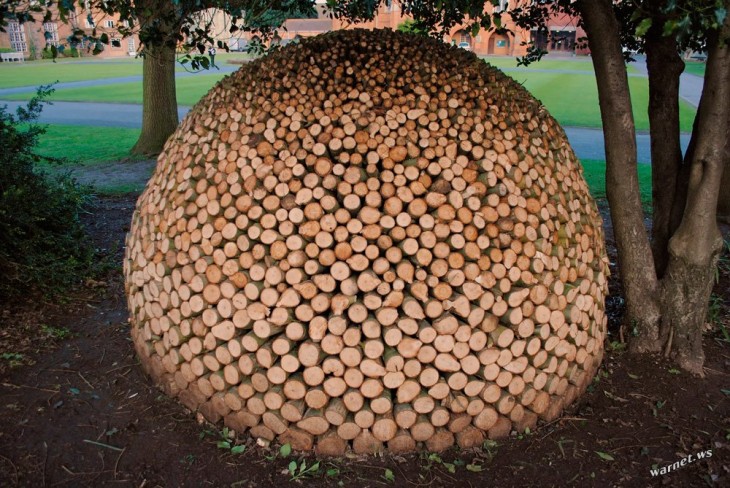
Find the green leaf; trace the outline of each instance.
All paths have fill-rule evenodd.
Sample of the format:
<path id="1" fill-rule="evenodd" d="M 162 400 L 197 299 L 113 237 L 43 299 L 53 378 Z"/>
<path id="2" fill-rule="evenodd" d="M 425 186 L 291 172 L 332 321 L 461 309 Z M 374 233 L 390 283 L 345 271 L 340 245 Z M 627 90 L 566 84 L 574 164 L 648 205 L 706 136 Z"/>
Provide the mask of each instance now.
<path id="1" fill-rule="evenodd" d="M 340 473 L 339 469 L 335 468 L 331 468 L 326 471 L 326 475 L 329 477 L 335 477 L 339 475 Z"/>
<path id="2" fill-rule="evenodd" d="M 109 36 L 105 33 L 103 33 L 100 37 L 100 42 L 102 42 L 104 44 L 109 44 Z"/>
<path id="3" fill-rule="evenodd" d="M 604 452 L 596 451 L 595 451 L 598 456 L 602 459 L 608 461 L 614 461 L 614 457 L 609 454 Z"/>
<path id="4" fill-rule="evenodd" d="M 675 368 L 672 368 L 667 371 L 671 374 L 673 374 L 677 375 L 681 374 L 681 371 Z"/>
<path id="5" fill-rule="evenodd" d="M 724 395 L 730 396 L 730 389 L 720 389 L 721 393 L 726 394 Z"/>
<path id="6" fill-rule="evenodd" d="M 238 445 L 231 448 L 231 453 L 234 454 L 241 454 L 245 451 L 246 447 L 245 445 Z"/>
<path id="7" fill-rule="evenodd" d="M 631 379 L 638 380 L 639 378 L 639 376 L 637 375 L 633 375 L 635 374 L 628 373 L 628 375 Z"/>
<path id="8" fill-rule="evenodd" d="M 289 472 L 293 475 L 297 470 L 297 462 L 294 460 L 289 463 L 288 468 Z"/>
<path id="9" fill-rule="evenodd" d="M 663 29 L 663 34 L 664 36 L 668 36 L 675 32 L 676 29 L 678 24 L 675 20 L 669 20 L 665 22 Z"/>
<path id="10" fill-rule="evenodd" d="M 288 443 L 283 445 L 279 448 L 279 452 L 280 456 L 284 458 L 288 457 L 291 453 L 292 449 L 290 444 Z"/>
<path id="11" fill-rule="evenodd" d="M 482 470 L 482 466 L 477 464 L 467 464 L 466 467 L 467 470 L 473 472 L 481 472 Z"/>
<path id="12" fill-rule="evenodd" d="M 387 481 L 392 482 L 396 481 L 395 480 L 395 477 L 393 471 L 387 468 L 385 470 L 384 477 Z"/>
<path id="13" fill-rule="evenodd" d="M 230 442 L 226 441 L 218 441 L 217 443 L 217 447 L 221 449 L 230 449 L 231 445 L 230 446 Z"/>
<path id="14" fill-rule="evenodd" d="M 640 37 L 645 35 L 651 26 L 652 24 L 652 18 L 645 18 L 640 22 L 636 28 L 635 33 L 635 35 Z"/>
<path id="15" fill-rule="evenodd" d="M 455 473 L 456 469 L 455 465 L 451 463 L 443 463 L 444 468 L 446 468 L 449 473 Z"/>
<path id="16" fill-rule="evenodd" d="M 320 464 L 319 460 L 312 465 L 310 467 L 308 471 L 314 473 L 318 472 Z"/>

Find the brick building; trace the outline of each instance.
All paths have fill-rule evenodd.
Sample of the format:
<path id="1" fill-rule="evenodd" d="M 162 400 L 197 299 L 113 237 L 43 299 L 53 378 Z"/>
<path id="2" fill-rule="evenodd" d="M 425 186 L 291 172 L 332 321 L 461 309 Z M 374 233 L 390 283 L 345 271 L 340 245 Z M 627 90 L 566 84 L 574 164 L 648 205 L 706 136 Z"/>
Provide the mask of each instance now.
<path id="1" fill-rule="evenodd" d="M 352 23 L 335 19 L 328 17 L 325 8 L 326 0 L 316 0 L 317 8 L 317 18 L 307 19 L 288 19 L 282 29 L 277 32 L 278 37 L 283 40 L 291 40 L 302 37 L 307 37 L 338 29 L 359 28 L 371 29 L 380 28 L 396 29 L 408 16 L 404 15 L 397 1 L 390 1 L 380 6 L 373 20 L 369 22 L 359 23 Z M 467 48 L 479 55 L 496 55 L 517 56 L 525 54 L 526 47 L 522 44 L 530 40 L 530 33 L 510 24 L 509 15 L 505 14 L 503 18 L 503 24 L 511 29 L 515 34 L 498 34 L 482 30 L 475 36 L 462 27 L 458 26 L 452 29 L 450 33 L 444 36 L 444 41 Z M 508 0 L 501 0 L 500 5 L 496 7 L 487 4 L 487 9 L 507 10 Z"/>
<path id="2" fill-rule="evenodd" d="M 139 44 L 137 36 L 123 37 L 118 33 L 119 21 L 117 17 L 78 8 L 67 24 L 57 21 L 48 23 L 34 22 L 22 24 L 10 21 L 6 32 L 0 32 L 0 47 L 23 53 L 27 59 L 39 59 L 47 42 L 59 46 L 64 46 L 67 55 L 72 51 L 68 39 L 74 27 L 91 33 L 95 26 L 97 36 L 106 33 L 110 39 L 110 43 L 104 46 L 99 58 L 122 57 L 136 54 Z M 474 35 L 459 25 L 444 36 L 444 41 L 470 50 L 480 55 L 522 56 L 526 51 L 526 43 L 532 39 L 541 47 L 551 52 L 571 54 L 583 54 L 587 51 L 576 49 L 576 42 L 585 34 L 574 19 L 566 16 L 555 16 L 549 20 L 549 33 L 531 32 L 515 27 L 509 16 L 506 12 L 502 17 L 502 22 L 511 33 L 499 34 L 483 30 Z M 397 1 L 389 1 L 380 6 L 374 20 L 363 23 L 352 23 L 330 18 L 325 10 L 326 0 L 316 0 L 316 17 L 307 19 L 288 19 L 276 35 L 279 41 L 285 44 L 299 38 L 313 36 L 333 30 L 353 28 L 384 28 L 395 29 L 408 17 L 404 15 Z M 243 49 L 251 36 L 247 34 L 229 34 L 230 17 L 220 11 L 206 11 L 201 17 L 201 23 L 209 24 L 214 38 L 227 43 L 234 50 Z M 76 47 L 80 55 L 91 55 L 92 46 L 88 42 Z M 509 0 L 501 0 L 498 6 L 487 5 L 486 9 L 495 9 L 499 12 L 507 10 Z M 511 0 L 517 2 L 530 0 Z"/>
<path id="3" fill-rule="evenodd" d="M 43 55 L 43 49 L 50 45 L 54 45 L 62 50 L 64 55 L 69 55 L 73 53 L 80 56 L 91 56 L 95 46 L 88 41 L 83 41 L 78 45 L 71 44 L 70 37 L 74 29 L 78 28 L 91 35 L 95 27 L 97 37 L 107 33 L 110 40 L 109 44 L 101 46 L 103 50 L 96 57 L 104 58 L 125 57 L 136 54 L 139 44 L 139 39 L 135 36 L 123 37 L 119 32 L 120 22 L 118 16 L 109 16 L 99 11 L 87 11 L 78 7 L 76 12 L 70 15 L 66 23 L 59 21 L 57 13 L 53 15 L 54 21 L 45 23 L 41 22 L 42 14 L 36 14 L 37 22 L 28 22 L 21 24 L 15 21 L 9 21 L 5 32 L 0 32 L 0 48 L 10 49 L 15 52 L 22 52 L 26 59 L 40 59 Z"/>

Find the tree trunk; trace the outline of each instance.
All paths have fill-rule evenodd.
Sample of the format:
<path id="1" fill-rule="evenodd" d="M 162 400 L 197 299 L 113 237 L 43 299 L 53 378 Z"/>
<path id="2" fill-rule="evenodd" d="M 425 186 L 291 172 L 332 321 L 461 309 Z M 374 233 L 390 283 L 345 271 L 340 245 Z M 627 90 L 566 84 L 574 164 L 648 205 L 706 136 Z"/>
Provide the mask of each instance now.
<path id="1" fill-rule="evenodd" d="M 661 279 L 664 274 L 669 259 L 668 242 L 677 225 L 672 225 L 672 210 L 676 196 L 675 190 L 682 163 L 682 152 L 680 144 L 679 111 L 679 86 L 680 76 L 684 68 L 684 63 L 678 53 L 675 39 L 670 36 L 663 36 L 663 22 L 655 21 L 647 35 L 645 46 L 649 79 L 649 103 L 648 112 L 650 124 L 652 171 L 652 199 L 653 203 L 652 224 L 652 250 L 657 277 Z"/>
<path id="2" fill-rule="evenodd" d="M 730 224 L 730 150 L 727 151 L 725 157 L 725 167 L 721 182 L 717 213 L 718 218 L 726 223 Z"/>
<path id="3" fill-rule="evenodd" d="M 671 329 L 674 338 L 672 353 L 681 367 L 699 375 L 703 374 L 704 355 L 702 349 L 702 333 L 713 283 L 714 272 L 723 242 L 716 220 L 716 213 L 722 176 L 729 148 L 730 128 L 730 46 L 724 41 L 730 33 L 730 19 L 726 19 L 721 31 L 709 41 L 707 72 L 699 109 L 698 134 L 690 169 L 687 200 L 682 221 L 669 243 L 670 258 L 666 275 L 662 283 L 662 294 L 665 311 L 663 323 Z M 726 8 L 730 8 L 730 0 L 726 0 Z"/>
<path id="4" fill-rule="evenodd" d="M 130 152 L 134 154 L 152 156 L 159 154 L 168 138 L 175 130 L 179 122 L 177 108 L 175 77 L 175 53 L 174 48 L 166 46 L 149 46 L 144 49 L 143 72 L 143 116 L 141 133 L 138 140 Z"/>
<path id="5" fill-rule="evenodd" d="M 614 14 L 611 0 L 579 0 L 576 5 L 582 16 L 590 45 L 597 82 L 606 150 L 606 188 L 618 251 L 618 258 L 627 308 L 626 322 L 631 328 L 630 332 L 636 335 L 629 344 L 633 352 L 659 351 L 661 347 L 659 332 L 660 315 L 658 285 L 648 235 L 644 226 L 638 179 L 635 131 L 627 76 L 622 55 L 618 23 Z"/>

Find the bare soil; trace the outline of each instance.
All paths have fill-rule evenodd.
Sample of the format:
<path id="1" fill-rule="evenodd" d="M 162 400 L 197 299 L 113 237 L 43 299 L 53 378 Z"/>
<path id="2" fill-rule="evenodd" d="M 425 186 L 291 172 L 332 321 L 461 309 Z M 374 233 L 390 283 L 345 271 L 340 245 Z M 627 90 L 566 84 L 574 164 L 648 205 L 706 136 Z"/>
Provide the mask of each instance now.
<path id="1" fill-rule="evenodd" d="M 721 324 L 730 328 L 730 257 L 726 252 L 715 292 L 714 325 L 708 327 L 705 342 L 707 358 L 704 378 L 697 378 L 676 370 L 672 363 L 660 357 L 628 355 L 617 337 L 623 300 L 618 293 L 610 298 L 611 333 L 604 362 L 594 383 L 580 401 L 557 421 L 539 426 L 534 432 L 487 444 L 480 449 L 465 451 L 454 449 L 440 455 L 418 454 L 404 456 L 358 457 L 321 461 L 317 472 L 293 482 L 286 466 L 293 460 L 314 463 L 316 459 L 299 455 L 277 456 L 277 446 L 262 448 L 244 434 L 230 443 L 247 446 L 243 453 L 233 455 L 229 448 L 218 447 L 222 427 L 199 422 L 194 415 L 156 389 L 141 371 L 130 341 L 120 265 L 115 267 L 104 281 L 89 281 L 63 303 L 47 303 L 34 298 L 25 303 L 0 305 L 0 486 L 269 486 L 298 483 L 308 486 L 481 486 L 619 486 L 730 486 L 730 344 L 724 340 Z M 95 247 L 119 263 L 136 196 L 99 199 L 87 222 Z M 650 470 L 671 464 L 710 449 L 713 456 L 687 464 L 663 476 L 652 477 Z M 614 273 L 611 292 L 621 293 Z"/>

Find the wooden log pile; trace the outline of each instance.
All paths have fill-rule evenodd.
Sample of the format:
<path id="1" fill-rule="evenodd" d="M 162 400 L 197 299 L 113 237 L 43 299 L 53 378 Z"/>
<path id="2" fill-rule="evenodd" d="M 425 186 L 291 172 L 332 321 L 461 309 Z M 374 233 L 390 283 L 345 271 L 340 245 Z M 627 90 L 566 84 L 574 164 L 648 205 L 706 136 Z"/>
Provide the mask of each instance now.
<path id="1" fill-rule="evenodd" d="M 153 177 L 138 202 L 128 239 L 124 266 L 134 345 L 145 368 L 164 390 L 211 421 L 323 455 L 342 455 L 348 447 L 359 453 L 424 449 L 439 451 L 455 444 L 465 448 L 535 426 L 538 419 L 552 420 L 588 386 L 601 359 L 606 325 L 607 264 L 600 217 L 563 131 L 540 103 L 518 84 L 469 53 L 432 40 L 386 31 L 330 32 L 251 63 L 217 84 L 192 111 L 167 143 Z"/>

